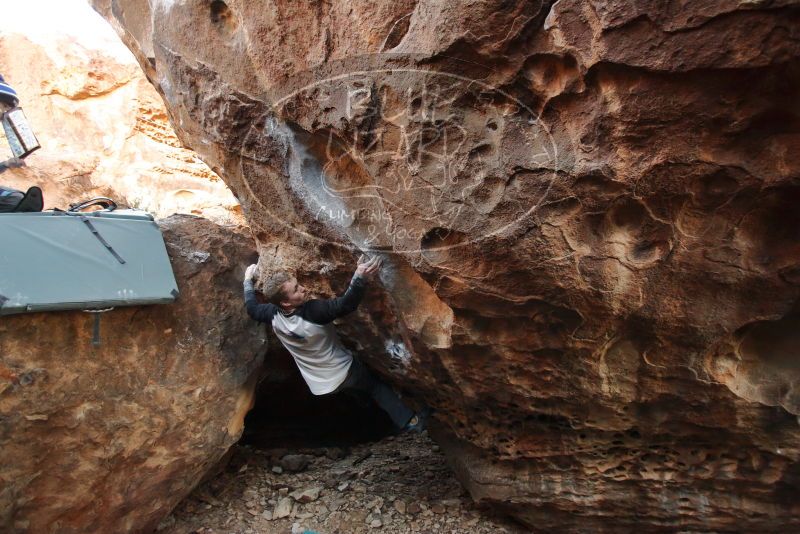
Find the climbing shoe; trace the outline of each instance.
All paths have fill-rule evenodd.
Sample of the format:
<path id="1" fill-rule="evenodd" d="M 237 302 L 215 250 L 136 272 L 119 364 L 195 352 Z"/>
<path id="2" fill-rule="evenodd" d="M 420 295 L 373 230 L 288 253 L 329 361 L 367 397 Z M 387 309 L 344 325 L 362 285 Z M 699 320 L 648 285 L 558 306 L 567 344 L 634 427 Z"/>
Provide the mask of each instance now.
<path id="1" fill-rule="evenodd" d="M 432 412 L 431 408 L 427 406 L 420 411 L 416 413 L 409 421 L 403 429 L 404 432 L 409 432 L 422 433 L 427 427 L 427 422 Z"/>

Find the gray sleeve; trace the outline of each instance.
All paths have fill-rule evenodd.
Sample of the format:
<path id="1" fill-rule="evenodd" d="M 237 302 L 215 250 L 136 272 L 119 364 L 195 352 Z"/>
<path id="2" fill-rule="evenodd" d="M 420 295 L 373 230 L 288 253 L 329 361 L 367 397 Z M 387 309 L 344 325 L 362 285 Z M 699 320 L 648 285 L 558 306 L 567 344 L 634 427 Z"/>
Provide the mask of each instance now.
<path id="1" fill-rule="evenodd" d="M 277 307 L 270 303 L 263 304 L 258 302 L 255 295 L 254 285 L 252 280 L 246 280 L 244 283 L 244 297 L 246 309 L 249 316 L 256 321 L 267 323 L 271 323 L 274 316 L 277 311 Z"/>
<path id="2" fill-rule="evenodd" d="M 346 291 L 340 296 L 335 298 L 324 300 L 317 299 L 308 301 L 303 308 L 302 316 L 307 320 L 316 324 L 326 324 L 331 322 L 335 319 L 353 312 L 359 305 L 364 295 L 366 287 L 366 279 L 360 276 L 354 275 Z"/>

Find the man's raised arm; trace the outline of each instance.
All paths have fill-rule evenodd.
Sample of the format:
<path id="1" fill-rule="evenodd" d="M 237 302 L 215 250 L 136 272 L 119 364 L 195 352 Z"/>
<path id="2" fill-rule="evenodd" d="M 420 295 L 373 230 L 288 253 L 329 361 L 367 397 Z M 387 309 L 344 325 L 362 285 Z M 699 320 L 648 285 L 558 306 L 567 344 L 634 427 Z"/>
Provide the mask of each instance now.
<path id="1" fill-rule="evenodd" d="M 380 268 L 382 262 L 378 257 L 374 257 L 368 261 L 359 264 L 346 291 L 340 297 L 324 300 L 312 300 L 306 304 L 305 315 L 306 319 L 317 324 L 327 324 L 338 318 L 353 312 L 359 305 L 364 295 L 368 278 Z"/>
<path id="2" fill-rule="evenodd" d="M 258 302 L 256 298 L 253 279 L 256 272 L 256 264 L 249 266 L 245 273 L 243 286 L 245 305 L 249 316 L 253 319 L 260 322 L 270 323 L 277 310 L 276 306 L 270 303 L 263 304 Z"/>

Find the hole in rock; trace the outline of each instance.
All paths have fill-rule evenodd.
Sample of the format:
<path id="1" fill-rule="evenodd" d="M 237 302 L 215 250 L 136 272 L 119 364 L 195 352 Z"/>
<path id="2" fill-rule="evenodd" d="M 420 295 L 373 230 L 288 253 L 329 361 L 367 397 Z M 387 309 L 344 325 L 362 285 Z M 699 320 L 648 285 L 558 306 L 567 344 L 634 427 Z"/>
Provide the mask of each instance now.
<path id="1" fill-rule="evenodd" d="M 319 396 L 313 395 L 302 378 L 291 356 L 283 350 L 275 349 L 267 358 L 265 376 L 257 387 L 254 406 L 246 417 L 241 443 L 258 448 L 281 448 L 346 447 L 360 443 L 379 440 L 393 433 L 394 429 L 388 416 L 368 398 L 347 393 Z"/>
<path id="2" fill-rule="evenodd" d="M 788 412 L 795 415 L 800 413 L 800 392 L 797 385 L 800 378 L 800 361 L 798 357 L 798 346 L 800 346 L 800 314 L 796 310 L 783 318 L 775 321 L 758 321 L 745 326 L 737 332 L 738 346 L 736 350 L 738 363 L 733 373 L 723 381 L 732 391 L 741 397 L 771 406 L 781 406 Z"/>
<path id="3" fill-rule="evenodd" d="M 383 51 L 391 50 L 399 45 L 408 32 L 410 25 L 411 17 L 412 13 L 408 13 L 395 21 L 392 25 L 387 36 L 386 36 L 382 50 Z"/>
<path id="4" fill-rule="evenodd" d="M 781 187 L 768 190 L 759 197 L 758 205 L 743 217 L 736 231 L 736 242 L 744 254 L 743 261 L 748 268 L 763 269 L 790 269 L 800 265 L 800 211 L 796 208 L 800 203 L 800 187 Z"/>
<path id="5" fill-rule="evenodd" d="M 439 264 L 448 260 L 454 253 L 458 254 L 462 251 L 454 251 L 453 248 L 467 241 L 469 237 L 464 233 L 449 229 L 440 227 L 436 227 L 425 233 L 421 240 L 420 245 L 423 257 L 433 264 Z"/>
<path id="6" fill-rule="evenodd" d="M 220 0 L 213 0 L 210 5 L 210 14 L 211 22 L 216 25 L 226 34 L 232 33 L 237 28 L 237 23 L 232 11 L 224 1 Z"/>
<path id="7" fill-rule="evenodd" d="M 739 187 L 739 182 L 732 174 L 730 170 L 723 168 L 717 170 L 709 175 L 701 177 L 693 187 L 694 200 L 699 205 L 708 209 L 712 209 L 716 208 L 729 200 Z"/>

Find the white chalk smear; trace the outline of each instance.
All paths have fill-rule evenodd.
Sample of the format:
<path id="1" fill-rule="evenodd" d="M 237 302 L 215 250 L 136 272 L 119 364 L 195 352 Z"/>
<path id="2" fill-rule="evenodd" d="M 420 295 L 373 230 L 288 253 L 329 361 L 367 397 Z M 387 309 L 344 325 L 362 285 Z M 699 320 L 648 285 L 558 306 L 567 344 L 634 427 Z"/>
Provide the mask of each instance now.
<path id="1" fill-rule="evenodd" d="M 410 353 L 404 344 L 390 339 L 386 341 L 386 350 L 392 360 L 400 363 L 406 366 L 410 363 L 411 357 Z"/>

